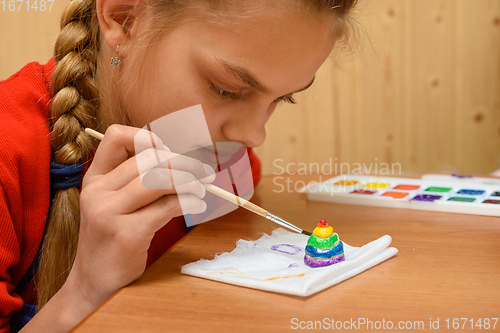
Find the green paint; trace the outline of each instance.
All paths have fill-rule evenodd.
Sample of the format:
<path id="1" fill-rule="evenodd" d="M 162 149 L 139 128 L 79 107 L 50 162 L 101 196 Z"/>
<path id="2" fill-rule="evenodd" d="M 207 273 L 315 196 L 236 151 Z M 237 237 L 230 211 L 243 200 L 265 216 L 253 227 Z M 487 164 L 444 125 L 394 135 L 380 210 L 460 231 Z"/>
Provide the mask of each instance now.
<path id="1" fill-rule="evenodd" d="M 441 193 L 448 192 L 452 190 L 452 188 L 438 187 L 430 187 L 425 190 L 425 191 L 432 192 L 439 192 Z"/>
<path id="2" fill-rule="evenodd" d="M 452 197 L 448 199 L 448 201 L 452 201 L 467 202 L 474 202 L 475 200 L 475 198 L 461 197 Z"/>
<path id="3" fill-rule="evenodd" d="M 320 249 L 329 249 L 333 247 L 336 241 L 337 243 L 338 239 L 338 236 L 335 232 L 333 235 L 327 238 L 322 238 L 318 237 L 314 234 L 309 237 L 307 245 Z"/>

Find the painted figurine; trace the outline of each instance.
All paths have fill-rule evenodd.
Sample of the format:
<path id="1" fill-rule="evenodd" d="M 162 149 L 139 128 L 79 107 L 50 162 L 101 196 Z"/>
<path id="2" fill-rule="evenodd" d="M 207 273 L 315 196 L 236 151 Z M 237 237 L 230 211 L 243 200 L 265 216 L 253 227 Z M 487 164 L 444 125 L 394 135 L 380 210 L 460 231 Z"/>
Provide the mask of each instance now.
<path id="1" fill-rule="evenodd" d="M 304 261 L 307 266 L 314 268 L 328 266 L 345 260 L 343 247 L 343 243 L 340 241 L 337 233 L 333 233 L 333 229 L 325 220 L 321 220 L 313 231 L 313 234 L 309 237 L 305 252 Z"/>

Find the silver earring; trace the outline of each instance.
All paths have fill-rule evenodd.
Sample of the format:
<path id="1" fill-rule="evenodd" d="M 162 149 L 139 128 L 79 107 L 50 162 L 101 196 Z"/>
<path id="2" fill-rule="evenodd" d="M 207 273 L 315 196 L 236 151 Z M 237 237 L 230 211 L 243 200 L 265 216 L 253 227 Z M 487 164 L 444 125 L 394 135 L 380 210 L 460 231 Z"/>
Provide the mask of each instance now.
<path id="1" fill-rule="evenodd" d="M 121 63 L 121 61 L 118 57 L 118 53 L 119 45 L 117 45 L 116 50 L 116 56 L 111 58 L 110 64 L 115 68 L 119 67 Z"/>

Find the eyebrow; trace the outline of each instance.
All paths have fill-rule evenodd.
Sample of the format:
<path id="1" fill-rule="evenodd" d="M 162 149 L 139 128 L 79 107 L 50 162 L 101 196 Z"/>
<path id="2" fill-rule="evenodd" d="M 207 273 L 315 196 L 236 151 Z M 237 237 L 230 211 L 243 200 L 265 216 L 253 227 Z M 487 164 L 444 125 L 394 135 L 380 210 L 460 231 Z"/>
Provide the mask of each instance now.
<path id="1" fill-rule="evenodd" d="M 249 71 L 239 66 L 230 63 L 224 60 L 220 59 L 216 59 L 217 63 L 221 65 L 227 72 L 238 80 L 244 83 L 261 92 L 265 93 L 269 93 L 270 89 L 266 87 L 259 83 Z M 310 83 L 304 87 L 294 92 L 295 93 L 303 91 L 309 88 L 313 84 L 315 80 L 315 75 Z"/>

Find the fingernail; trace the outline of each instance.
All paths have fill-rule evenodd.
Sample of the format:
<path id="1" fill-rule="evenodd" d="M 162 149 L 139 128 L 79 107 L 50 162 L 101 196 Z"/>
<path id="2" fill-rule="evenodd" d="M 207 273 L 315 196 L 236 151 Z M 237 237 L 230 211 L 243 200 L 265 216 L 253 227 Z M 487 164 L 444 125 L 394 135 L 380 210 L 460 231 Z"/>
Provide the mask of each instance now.
<path id="1" fill-rule="evenodd" d="M 202 199 L 201 203 L 202 204 L 198 206 L 194 209 L 192 209 L 191 214 L 200 214 L 206 211 L 207 207 L 207 205 Z"/>
<path id="2" fill-rule="evenodd" d="M 202 194 L 200 198 L 200 199 L 204 198 L 204 197 L 206 194 L 206 190 L 203 184 L 201 183 L 199 183 L 202 189 Z"/>
<path id="3" fill-rule="evenodd" d="M 207 177 L 214 175 L 215 173 L 214 169 L 209 165 L 207 164 L 203 164 L 206 171 Z"/>

